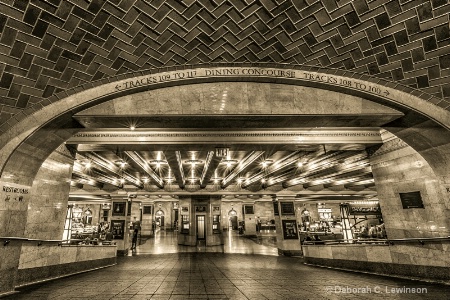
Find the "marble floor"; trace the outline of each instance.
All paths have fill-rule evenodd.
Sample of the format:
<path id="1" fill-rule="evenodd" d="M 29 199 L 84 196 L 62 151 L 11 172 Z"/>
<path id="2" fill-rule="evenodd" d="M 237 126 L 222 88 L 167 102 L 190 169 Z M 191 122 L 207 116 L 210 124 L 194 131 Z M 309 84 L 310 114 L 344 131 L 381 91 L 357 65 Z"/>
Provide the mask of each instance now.
<path id="1" fill-rule="evenodd" d="M 225 246 L 193 253 L 195 247 L 181 247 L 176 245 L 176 233 L 159 232 L 154 239 L 147 240 L 128 256 L 118 258 L 118 265 L 61 279 L 22 288 L 15 294 L 4 298 L 21 300 L 38 299 L 172 299 L 315 299 L 448 299 L 450 286 L 437 284 L 315 267 L 304 265 L 301 258 L 277 256 L 273 233 L 262 234 L 256 238 L 248 239 L 233 232 L 227 233 Z"/>
<path id="2" fill-rule="evenodd" d="M 278 256 L 278 251 L 276 247 L 276 231 L 261 231 L 257 236 L 247 237 L 238 234 L 237 231 L 225 231 L 222 235 L 224 240 L 224 244 L 220 246 L 215 246 L 209 247 L 199 246 L 195 247 L 178 245 L 177 240 L 177 231 L 169 231 L 157 230 L 153 238 L 147 239 L 142 239 L 139 245 L 135 251 L 129 253 L 129 255 L 155 254 L 204 252 L 223 253 L 273 255 Z"/>

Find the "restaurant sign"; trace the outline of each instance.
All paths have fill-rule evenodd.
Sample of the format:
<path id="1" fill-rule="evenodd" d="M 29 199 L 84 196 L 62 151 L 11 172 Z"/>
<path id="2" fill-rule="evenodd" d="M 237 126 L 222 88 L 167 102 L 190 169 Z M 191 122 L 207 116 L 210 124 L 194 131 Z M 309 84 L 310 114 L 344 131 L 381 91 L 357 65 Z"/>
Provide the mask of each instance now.
<path id="1" fill-rule="evenodd" d="M 352 215 L 381 215 L 381 210 L 379 205 L 372 205 L 356 204 L 352 204 L 348 207 L 350 208 L 349 214 Z"/>

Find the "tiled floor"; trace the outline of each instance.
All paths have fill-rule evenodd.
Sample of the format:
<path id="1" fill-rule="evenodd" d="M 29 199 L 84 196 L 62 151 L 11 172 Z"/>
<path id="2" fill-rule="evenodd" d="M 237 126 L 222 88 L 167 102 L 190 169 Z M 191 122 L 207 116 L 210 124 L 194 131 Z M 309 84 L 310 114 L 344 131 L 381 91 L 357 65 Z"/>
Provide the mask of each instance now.
<path id="1" fill-rule="evenodd" d="M 230 233 L 228 243 L 239 245 L 239 247 L 223 246 L 224 251 L 192 253 L 187 252 L 160 254 L 145 254 L 154 249 L 161 252 L 164 244 L 168 247 L 177 247 L 170 243 L 172 234 L 160 235 L 158 246 L 151 240 L 140 246 L 134 255 L 120 258 L 115 266 L 22 289 L 20 293 L 11 296 L 6 299 L 173 299 L 345 299 L 448 299 L 449 286 L 371 275 L 306 266 L 300 258 L 269 255 L 243 254 L 229 253 L 228 249 L 241 249 L 245 244 L 249 249 L 266 247 L 269 254 L 275 248 L 271 246 L 270 236 L 256 242 Z M 425 288 L 427 293 L 393 293 L 391 288 Z"/>

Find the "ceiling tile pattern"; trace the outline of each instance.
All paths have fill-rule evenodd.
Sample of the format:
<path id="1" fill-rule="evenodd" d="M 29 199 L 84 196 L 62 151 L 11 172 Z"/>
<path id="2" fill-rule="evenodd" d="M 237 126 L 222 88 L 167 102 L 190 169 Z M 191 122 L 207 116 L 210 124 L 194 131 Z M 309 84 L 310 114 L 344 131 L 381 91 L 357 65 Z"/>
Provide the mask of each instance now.
<path id="1" fill-rule="evenodd" d="M 108 0 L 1 0 L 0 8 L 0 124 L 4 123 L 13 115 L 55 94 L 89 82 L 140 70 L 190 64 L 228 62 L 252 62 L 281 63 L 342 69 L 386 79 L 411 87 L 443 100 L 450 100 L 450 42 L 449 19 L 450 5 L 447 0 L 354 0 L 288 0 L 235 0 L 231 1 L 217 0 Z M 441 106 L 447 107 L 448 101 L 442 101 Z"/>

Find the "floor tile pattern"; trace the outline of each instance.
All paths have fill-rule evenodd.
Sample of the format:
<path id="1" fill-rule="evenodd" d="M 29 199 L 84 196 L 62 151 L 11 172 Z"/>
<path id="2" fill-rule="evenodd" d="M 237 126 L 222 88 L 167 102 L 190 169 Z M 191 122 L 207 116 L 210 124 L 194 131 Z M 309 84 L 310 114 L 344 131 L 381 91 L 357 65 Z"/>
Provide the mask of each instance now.
<path id="1" fill-rule="evenodd" d="M 121 258 L 116 266 L 31 287 L 6 299 L 28 300 L 43 299 L 158 299 L 285 299 L 445 299 L 450 290 L 449 286 L 428 284 L 421 282 L 341 271 L 304 265 L 300 258 L 256 255 L 209 253 L 175 253 L 173 254 L 147 255 L 133 256 Z M 333 290 L 342 291 L 341 287 L 348 287 L 352 289 L 369 287 L 374 289 L 377 285 L 383 293 L 373 293 L 368 294 L 327 292 L 330 286 Z M 426 288 L 427 294 L 386 294 L 385 290 L 397 287 Z"/>
<path id="2" fill-rule="evenodd" d="M 158 231 L 154 238 L 141 241 L 141 245 L 127 257 L 120 257 L 116 266 L 40 284 L 22 288 L 20 292 L 4 299 L 26 300 L 50 299 L 54 300 L 73 299 L 91 299 L 95 300 L 118 299 L 229 299 L 233 300 L 248 299 L 262 300 L 267 299 L 331 299 L 446 299 L 450 290 L 450 285 L 444 285 L 322 268 L 305 265 L 300 257 L 276 256 L 275 232 L 262 232 L 256 237 L 247 238 L 232 231 L 228 232 L 224 247 L 186 247 L 177 245 L 175 232 Z M 404 294 L 388 292 L 393 288 L 425 288 L 428 293 L 410 293 Z M 371 293 L 364 293 L 364 288 L 371 288 Z"/>

